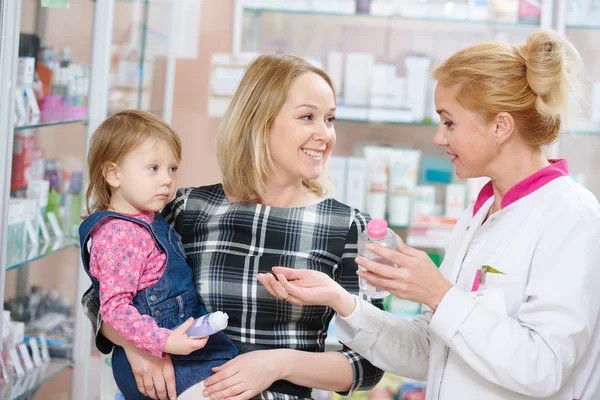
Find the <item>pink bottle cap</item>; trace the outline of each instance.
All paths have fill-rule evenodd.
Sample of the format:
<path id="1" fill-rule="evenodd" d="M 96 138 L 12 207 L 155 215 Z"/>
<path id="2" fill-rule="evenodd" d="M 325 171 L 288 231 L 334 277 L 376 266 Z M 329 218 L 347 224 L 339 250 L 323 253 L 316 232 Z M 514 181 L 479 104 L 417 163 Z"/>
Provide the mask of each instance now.
<path id="1" fill-rule="evenodd" d="M 381 239 L 386 235 L 387 231 L 388 225 L 386 221 L 382 219 L 372 219 L 367 226 L 367 232 L 370 237 L 376 239 Z"/>

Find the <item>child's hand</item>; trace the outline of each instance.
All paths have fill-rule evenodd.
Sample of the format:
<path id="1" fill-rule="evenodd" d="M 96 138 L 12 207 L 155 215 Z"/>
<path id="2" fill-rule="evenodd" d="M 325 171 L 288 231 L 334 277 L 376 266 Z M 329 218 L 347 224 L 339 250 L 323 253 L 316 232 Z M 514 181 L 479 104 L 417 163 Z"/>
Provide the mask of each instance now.
<path id="1" fill-rule="evenodd" d="M 172 331 L 167 340 L 164 351 L 165 353 L 181 355 L 188 355 L 192 352 L 203 348 L 206 344 L 208 340 L 208 337 L 198 338 L 189 338 L 186 332 L 188 328 L 190 328 L 194 321 L 194 318 L 190 318 L 184 323 Z"/>

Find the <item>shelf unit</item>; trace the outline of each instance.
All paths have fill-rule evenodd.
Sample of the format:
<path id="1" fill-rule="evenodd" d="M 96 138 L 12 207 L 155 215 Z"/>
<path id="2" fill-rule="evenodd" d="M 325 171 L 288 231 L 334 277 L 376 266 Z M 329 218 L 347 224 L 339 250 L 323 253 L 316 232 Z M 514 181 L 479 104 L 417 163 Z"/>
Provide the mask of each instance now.
<path id="1" fill-rule="evenodd" d="M 36 246 L 28 246 L 18 251 L 14 249 L 8 249 L 6 267 L 6 271 L 10 271 L 26 265 L 32 262 L 37 261 L 66 249 L 79 246 L 79 239 L 71 237 L 65 237 L 61 238 L 54 238 L 50 241 L 45 243 L 41 243 Z"/>
<path id="2" fill-rule="evenodd" d="M 600 25 L 565 23 L 571 0 L 545 0 L 540 2 L 542 7 L 539 23 L 528 21 L 508 22 L 454 18 L 417 17 L 397 15 L 381 16 L 361 13 L 351 14 L 339 11 L 321 11 L 311 8 L 301 9 L 301 5 L 311 2 L 300 2 L 294 7 L 264 7 L 251 0 L 235 0 L 232 46 L 233 54 L 273 52 L 288 52 L 325 61 L 324 55 L 329 51 L 373 53 L 377 61 L 398 65 L 402 69 L 399 59 L 409 53 L 428 53 L 432 59 L 432 65 L 440 62 L 457 49 L 481 40 L 496 38 L 520 43 L 531 30 L 537 27 L 555 29 L 572 41 L 582 54 L 585 64 L 585 83 L 589 94 L 591 81 L 600 82 L 600 61 L 600 56 L 592 44 L 600 41 Z M 343 149 L 342 155 L 356 155 L 356 146 L 345 141 L 362 140 L 380 144 L 424 149 L 423 154 L 437 155 L 429 142 L 438 125 L 429 121 L 415 122 L 392 119 L 382 120 L 369 118 L 370 106 L 348 109 L 343 103 L 337 105 L 341 112 L 336 118 L 336 122 L 341 122 L 336 148 Z M 600 196 L 600 180 L 590 181 L 600 166 L 589 150 L 599 147 L 600 122 L 591 122 L 591 111 L 584 106 L 580 117 L 571 119 L 556 144 L 546 147 L 550 158 L 569 158 L 572 172 L 589 177 L 583 182 L 595 195 Z M 370 40 L 361 42 L 363 36 Z"/>
<path id="3" fill-rule="evenodd" d="M 0 37 L 2 41 L 2 52 L 0 52 L 0 85 L 3 95 L 0 100 L 0 171 L 0 278 L 0 298 L 4 299 L 7 271 L 16 270 L 26 270 L 30 262 L 42 260 L 49 256 L 78 246 L 79 242 L 77 238 L 64 237 L 59 239 L 54 239 L 47 243 L 42 242 L 37 246 L 29 246 L 19 249 L 7 248 L 8 204 L 11 177 L 13 137 L 15 131 L 54 127 L 60 127 L 70 124 L 81 124 L 81 133 L 85 135 L 86 151 L 90 135 L 106 116 L 109 81 L 108 77 L 111 42 L 110 28 L 112 21 L 115 2 L 111 0 L 95 3 L 93 16 L 92 53 L 90 63 L 92 72 L 88 98 L 88 116 L 51 113 L 42 112 L 39 119 L 29 124 L 15 126 L 14 121 L 15 98 L 14 83 L 16 79 L 22 0 L 0 1 Z M 8 385 L 1 385 L 2 399 L 10 399 L 31 398 L 34 392 L 60 373 L 72 369 L 71 398 L 78 399 L 87 398 L 87 385 L 89 363 L 91 352 L 91 328 L 77 300 L 74 308 L 75 312 L 75 330 L 72 357 L 67 359 L 53 359 L 50 363 L 31 371 L 20 380 L 13 376 Z M 72 286 L 78 300 L 89 285 L 89 280 L 78 262 L 76 268 L 77 279 Z M 38 15 L 46 16 L 48 11 L 38 8 Z M 2 322 L 0 318 L 0 332 L 2 329 Z M 85 154 L 80 155 L 85 161 Z"/>
<path id="4" fill-rule="evenodd" d="M 125 22 L 122 17 L 112 19 L 110 27 L 112 33 L 113 49 L 119 48 L 123 51 L 135 53 L 134 62 L 137 66 L 138 71 L 125 81 L 111 82 L 109 93 L 109 115 L 124 109 L 115 98 L 117 92 L 126 97 L 128 93 L 133 94 L 135 98 L 128 108 L 134 108 L 147 111 L 160 117 L 168 123 L 172 120 L 173 97 L 176 66 L 176 40 L 178 25 L 177 18 L 182 12 L 183 3 L 198 0 L 182 0 L 174 2 L 169 0 L 110 0 L 114 2 L 115 15 L 130 15 L 131 19 Z M 114 78 L 119 67 L 112 64 L 110 74 Z M 114 61 L 117 52 L 113 51 L 110 56 Z"/>
<path id="5" fill-rule="evenodd" d="M 348 13 L 332 11 L 307 9 L 289 9 L 265 7 L 258 7 L 250 5 L 242 5 L 244 13 L 258 15 L 267 13 L 273 14 L 309 15 L 318 17 L 322 16 L 329 17 L 344 17 L 366 19 L 375 19 L 387 21 L 409 21 L 432 22 L 447 22 L 463 24 L 471 24 L 501 26 L 526 26 L 537 27 L 539 23 L 532 21 L 509 21 L 478 19 L 443 17 L 412 16 L 400 15 L 381 15 L 362 13 Z"/>
<path id="6" fill-rule="evenodd" d="M 48 243 L 20 248 L 8 248 L 6 238 L 11 175 L 13 140 L 14 132 L 55 127 L 62 129 L 67 125 L 79 125 L 84 137 L 85 149 L 81 155 L 84 167 L 90 138 L 97 126 L 110 114 L 126 108 L 143 109 L 161 117 L 167 122 L 171 121 L 172 115 L 175 69 L 175 44 L 178 25 L 177 17 L 181 14 L 183 1 L 173 2 L 169 0 L 105 0 L 84 4 L 71 4 L 71 10 L 53 12 L 40 6 L 39 0 L 13 0 L 0 2 L 0 37 L 2 41 L 2 50 L 0 54 L 0 88 L 10 95 L 0 97 L 0 108 L 0 201 L 0 297 L 4 299 L 7 271 L 16 271 L 19 288 L 25 286 L 30 262 L 39 261 L 46 262 L 48 257 L 79 246 L 79 239 L 68 237 L 52 240 Z M 79 18 L 78 12 L 92 16 L 94 22 L 85 26 L 92 26 L 90 63 L 91 75 L 88 97 L 88 115 L 42 112 L 39 118 L 27 124 L 15 125 L 13 121 L 15 102 L 13 86 L 16 78 L 21 15 L 22 9 L 31 12 L 35 8 L 37 24 L 36 32 L 41 32 L 42 44 L 49 24 L 60 23 L 61 18 Z M 73 351 L 70 359 L 52 361 L 47 367 L 44 377 L 19 395 L 1 392 L 0 399 L 13 399 L 28 396 L 55 376 L 67 370 L 71 370 L 71 399 L 87 399 L 92 336 L 91 327 L 78 301 L 91 283 L 79 262 L 75 265 L 77 277 L 72 286 L 76 292 L 74 308 L 75 320 Z M 135 60 L 129 64 L 131 74 L 126 81 L 115 82 L 114 49 L 122 43 L 122 32 L 128 32 L 127 50 L 135 53 Z M 123 88 L 122 82 L 134 95 L 134 100 L 121 107 L 113 100 Z M 161 65 L 158 73 L 145 68 L 153 63 Z M 148 105 L 142 100 L 148 94 L 151 100 Z M 70 29 L 81 29 L 81 24 Z M 162 47 L 161 52 L 157 53 L 157 47 Z M 0 319 L 0 333 L 3 323 Z M 8 391 L 11 386 L 3 386 Z"/>
<path id="7" fill-rule="evenodd" d="M 42 113 L 42 120 L 33 123 L 18 125 L 14 126 L 14 131 L 18 131 L 25 130 L 34 129 L 53 126 L 73 124 L 80 123 L 87 124 L 87 117 L 77 117 L 71 118 L 68 116 L 57 116 L 53 115 L 47 116 Z"/>

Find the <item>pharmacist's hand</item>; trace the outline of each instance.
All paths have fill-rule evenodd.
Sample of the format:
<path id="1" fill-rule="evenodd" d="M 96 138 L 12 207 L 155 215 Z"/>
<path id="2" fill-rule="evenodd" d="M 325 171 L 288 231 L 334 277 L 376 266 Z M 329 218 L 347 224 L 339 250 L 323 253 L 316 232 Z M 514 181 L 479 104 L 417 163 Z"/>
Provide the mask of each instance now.
<path id="1" fill-rule="evenodd" d="M 181 355 L 188 355 L 194 351 L 204 348 L 208 340 L 208 337 L 198 338 L 191 338 L 186 334 L 187 329 L 191 327 L 194 322 L 194 318 L 189 318 L 187 321 L 172 331 L 167 340 L 164 351 L 165 353 Z"/>
<path id="2" fill-rule="evenodd" d="M 351 295 L 336 282 L 327 275 L 319 271 L 304 269 L 294 269 L 282 267 L 273 267 L 273 274 L 266 273 L 258 274 L 257 278 L 262 285 L 268 290 L 271 295 L 296 305 L 322 305 L 331 307 L 337 312 L 345 316 L 349 315 L 354 309 L 355 305 L 354 297 Z"/>
<path id="3" fill-rule="evenodd" d="M 261 393 L 272 385 L 275 381 L 283 378 L 285 363 L 290 361 L 286 357 L 286 349 L 277 349 L 273 350 L 261 350 L 249 352 L 238 356 L 232 360 L 218 367 L 212 369 L 215 374 L 206 379 L 204 395 L 212 400 L 226 399 L 231 400 L 247 400 Z"/>
<path id="4" fill-rule="evenodd" d="M 433 262 L 425 252 L 417 250 L 407 245 L 400 239 L 397 251 L 374 244 L 367 245 L 367 249 L 395 264 L 399 267 L 395 268 L 361 257 L 357 257 L 356 263 L 367 271 L 357 271 L 358 275 L 363 278 L 372 286 L 386 290 L 399 298 L 425 304 L 435 311 L 438 305 L 445 295 L 453 286 L 441 273 Z"/>
<path id="5" fill-rule="evenodd" d="M 135 379 L 138 390 L 143 394 L 153 399 L 168 400 L 172 400 L 176 399 L 176 383 L 173 365 L 169 355 L 162 359 L 146 353 L 132 345 L 125 348 L 126 356 L 131 366 Z"/>

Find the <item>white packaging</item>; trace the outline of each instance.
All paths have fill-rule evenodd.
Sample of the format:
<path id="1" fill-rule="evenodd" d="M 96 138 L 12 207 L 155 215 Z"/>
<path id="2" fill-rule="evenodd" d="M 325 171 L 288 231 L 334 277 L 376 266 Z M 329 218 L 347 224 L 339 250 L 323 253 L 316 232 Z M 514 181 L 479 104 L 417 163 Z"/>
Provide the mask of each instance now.
<path id="1" fill-rule="evenodd" d="M 369 112 L 370 112 L 369 108 L 365 106 L 359 107 L 352 107 L 341 105 L 337 105 L 336 116 L 336 120 L 359 121 L 367 121 L 369 117 Z"/>
<path id="2" fill-rule="evenodd" d="M 412 192 L 417 185 L 419 167 L 421 156 L 421 151 L 410 149 L 389 149 L 389 174 L 390 172 L 389 181 L 390 194 L 403 194 Z"/>
<path id="3" fill-rule="evenodd" d="M 461 184 L 450 184 L 446 186 L 445 211 L 445 217 L 450 218 L 458 219 L 462 214 L 466 207 L 466 189 L 465 185 Z"/>
<path id="4" fill-rule="evenodd" d="M 396 5 L 394 0 L 372 0 L 370 6 L 370 14 L 376 16 L 394 16 L 397 12 Z"/>
<path id="5" fill-rule="evenodd" d="M 469 19 L 479 21 L 485 21 L 489 20 L 490 14 L 490 0 L 469 0 Z"/>
<path id="6" fill-rule="evenodd" d="M 493 20 L 500 22 L 514 23 L 518 22 L 519 16 L 519 0 L 504 0 L 500 1 L 494 1 L 492 10 L 493 16 Z"/>
<path id="7" fill-rule="evenodd" d="M 427 102 L 428 92 L 428 82 L 430 63 L 429 57 L 424 56 L 414 55 L 406 56 L 405 63 L 407 71 L 407 105 L 409 105 L 412 111 L 414 122 L 421 122 L 425 119 L 426 113 L 425 111 Z"/>
<path id="8" fill-rule="evenodd" d="M 346 186 L 347 180 L 346 176 L 347 166 L 347 161 L 345 157 L 330 156 L 327 161 L 327 167 L 331 181 L 334 190 L 333 197 L 340 202 L 346 204 Z"/>
<path id="9" fill-rule="evenodd" d="M 398 4 L 400 15 L 411 18 L 420 18 L 429 16 L 430 8 L 427 0 L 402 0 Z"/>
<path id="10" fill-rule="evenodd" d="M 369 53 L 347 53 L 345 61 L 344 88 L 344 104 L 352 106 L 368 106 L 370 98 L 370 92 L 372 72 L 374 61 L 374 56 Z"/>
<path id="11" fill-rule="evenodd" d="M 361 211 L 366 211 L 367 184 L 368 176 L 368 165 L 366 159 L 362 157 L 347 157 L 346 162 L 346 204 Z"/>
<path id="12" fill-rule="evenodd" d="M 393 108 L 407 108 L 406 95 L 406 79 L 403 77 L 398 77 L 396 76 L 388 83 L 390 90 L 391 95 L 388 107 Z"/>
<path id="13" fill-rule="evenodd" d="M 18 57 L 18 68 L 17 81 L 19 85 L 28 86 L 33 85 L 35 72 L 35 57 Z"/>
<path id="14" fill-rule="evenodd" d="M 312 0 L 311 8 L 315 11 L 327 13 L 346 14 L 352 15 L 356 13 L 356 4 L 355 0 Z M 286 3 L 292 3 L 294 2 L 286 1 Z"/>
<path id="15" fill-rule="evenodd" d="M 374 64 L 372 69 L 370 103 L 371 108 L 382 107 L 390 107 L 390 103 L 395 94 L 394 93 L 394 89 L 390 84 L 396 77 L 396 66 L 392 64 Z"/>
<path id="16" fill-rule="evenodd" d="M 36 245 L 39 243 L 38 236 L 39 229 L 38 214 L 40 213 L 40 209 L 39 205 L 37 201 L 32 199 L 20 199 L 21 202 L 24 208 L 25 227 L 27 232 L 28 239 L 31 244 Z"/>
<path id="17" fill-rule="evenodd" d="M 455 0 L 451 2 L 445 2 L 443 9 L 444 9 L 444 18 L 452 20 L 466 20 L 469 16 L 469 5 L 466 0 Z"/>
<path id="18" fill-rule="evenodd" d="M 3 318 L 2 338 L 4 339 L 9 338 L 10 334 L 10 332 L 11 314 L 9 310 L 3 310 L 2 318 Z"/>
<path id="19" fill-rule="evenodd" d="M 368 114 L 367 119 L 372 122 L 393 123 L 410 123 L 413 121 L 412 114 L 412 110 L 405 108 L 396 109 L 388 108 L 372 108 L 368 110 Z"/>
<path id="20" fill-rule="evenodd" d="M 25 210 L 21 203 L 16 199 L 9 199 L 8 220 L 8 228 L 7 257 L 8 265 L 11 266 L 21 261 L 25 258 L 26 250 L 26 241 L 25 218 Z"/>
<path id="21" fill-rule="evenodd" d="M 25 323 L 18 321 L 10 321 L 10 338 L 9 340 L 11 347 L 15 347 L 21 343 L 25 340 Z"/>
<path id="22" fill-rule="evenodd" d="M 379 147 L 375 146 L 369 146 L 364 149 L 365 158 L 366 158 L 368 169 L 367 210 L 372 218 L 386 219 L 388 188 L 388 176 L 389 166 L 390 148 Z"/>
<path id="23" fill-rule="evenodd" d="M 45 214 L 45 210 L 47 206 L 48 202 L 48 196 L 50 188 L 50 182 L 47 180 L 40 180 L 36 181 L 30 181 L 27 189 L 26 198 L 36 200 L 40 208 L 40 214 Z"/>
<path id="24" fill-rule="evenodd" d="M 338 103 L 343 96 L 343 87 L 344 65 L 344 53 L 337 51 L 330 51 L 327 55 L 327 71 L 333 83 L 338 101 Z"/>
<path id="25" fill-rule="evenodd" d="M 25 120 L 31 123 L 36 123 L 39 119 L 40 115 L 40 111 L 33 89 L 33 84 L 35 72 L 35 58 L 31 57 L 19 57 L 18 62 L 18 87 L 23 89 L 16 93 L 24 97 L 23 102 L 27 115 Z"/>
<path id="26" fill-rule="evenodd" d="M 377 188 L 383 186 L 385 175 L 379 175 L 374 178 L 371 182 L 371 188 L 367 195 L 367 210 L 372 218 L 382 219 L 386 219 L 387 198 L 387 194 L 383 191 L 379 190 L 372 190 L 375 184 Z"/>
<path id="27" fill-rule="evenodd" d="M 388 204 L 388 221 L 390 226 L 398 228 L 408 227 L 410 224 L 412 196 L 409 192 L 404 192 L 404 194 L 390 194 Z"/>
<path id="28" fill-rule="evenodd" d="M 435 90 L 437 82 L 433 80 L 429 80 L 428 83 L 428 101 L 427 99 L 428 104 L 427 108 L 428 116 L 431 120 L 432 124 L 439 125 L 441 121 L 440 115 L 437 113 L 435 103 Z"/>
<path id="29" fill-rule="evenodd" d="M 413 191 L 412 218 L 419 217 L 429 217 L 435 215 L 435 186 L 431 185 L 422 185 L 416 187 Z"/>

